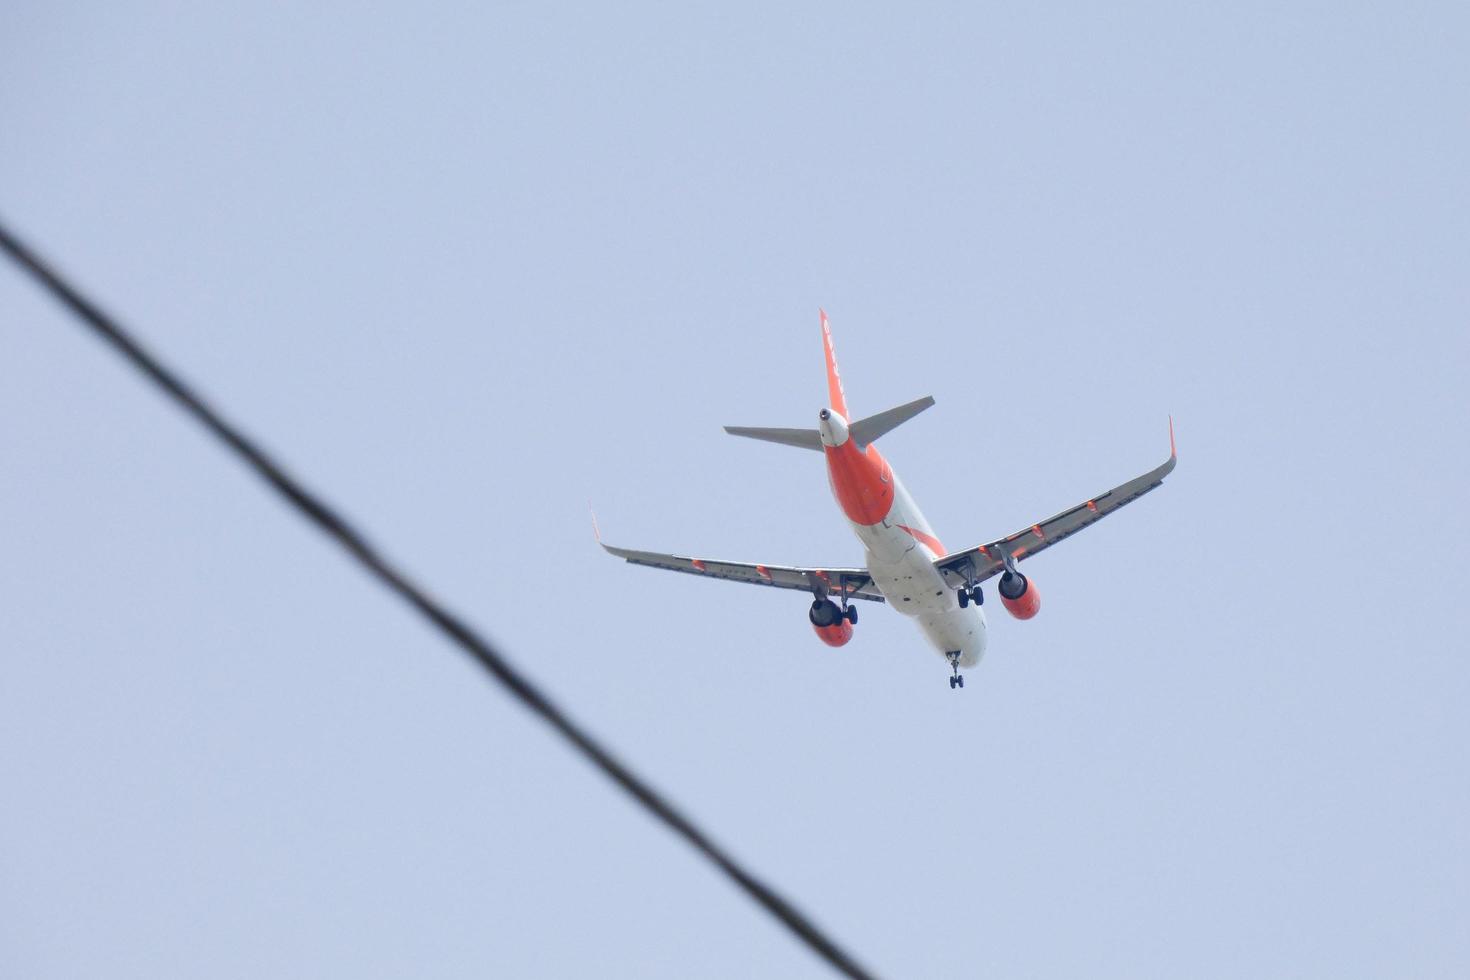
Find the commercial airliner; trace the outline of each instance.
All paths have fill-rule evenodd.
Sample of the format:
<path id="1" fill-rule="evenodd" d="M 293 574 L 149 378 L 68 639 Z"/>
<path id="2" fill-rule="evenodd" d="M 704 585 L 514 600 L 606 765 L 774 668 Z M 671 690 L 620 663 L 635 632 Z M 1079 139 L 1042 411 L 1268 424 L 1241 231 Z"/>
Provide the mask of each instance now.
<path id="1" fill-rule="evenodd" d="M 1015 618 L 1028 621 L 1038 613 L 1041 601 L 1035 584 L 1016 565 L 1091 524 L 1160 485 L 1176 464 L 1173 427 L 1170 419 L 1170 455 L 1162 466 L 1006 537 L 957 551 L 946 549 L 874 443 L 885 434 L 934 404 L 931 396 L 855 421 L 849 415 L 827 316 L 819 310 L 828 382 L 828 405 L 819 411 L 816 429 L 725 427 L 730 434 L 821 452 L 825 457 L 832 492 L 865 551 L 864 567 L 801 567 L 738 562 L 625 549 L 599 542 L 606 551 L 629 562 L 708 577 L 808 592 L 814 597 L 807 616 L 821 641 L 836 648 L 850 642 L 859 614 L 852 600 L 886 601 L 914 621 L 951 666 L 950 688 L 964 687 L 960 667 L 975 667 L 986 649 L 983 582 L 995 576 L 1001 604 Z"/>

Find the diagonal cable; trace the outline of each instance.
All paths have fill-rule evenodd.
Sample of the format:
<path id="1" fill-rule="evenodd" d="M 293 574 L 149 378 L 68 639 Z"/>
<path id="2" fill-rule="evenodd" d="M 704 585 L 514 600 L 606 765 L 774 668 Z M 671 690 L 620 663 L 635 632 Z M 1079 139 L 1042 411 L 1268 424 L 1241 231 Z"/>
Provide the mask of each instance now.
<path id="1" fill-rule="evenodd" d="M 303 486 L 276 461 L 213 408 L 110 317 L 79 292 L 0 223 L 0 248 L 129 362 L 228 447 L 310 521 L 349 552 L 378 580 L 417 610 L 473 658 L 527 708 L 549 724 L 597 768 L 674 833 L 685 840 L 822 959 L 851 978 L 871 977 L 853 958 L 788 901 L 725 852 L 708 835 L 576 723 L 471 628 L 386 559 L 324 501 Z"/>

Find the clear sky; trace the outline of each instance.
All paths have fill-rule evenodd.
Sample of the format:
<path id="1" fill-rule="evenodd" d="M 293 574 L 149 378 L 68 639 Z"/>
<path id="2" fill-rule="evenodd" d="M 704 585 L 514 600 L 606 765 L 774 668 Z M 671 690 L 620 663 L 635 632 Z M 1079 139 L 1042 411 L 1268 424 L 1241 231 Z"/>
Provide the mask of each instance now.
<path id="1" fill-rule="evenodd" d="M 667 5 L 50 4 L 20 1 L 0 8 L 0 214 L 79 279 L 725 842 L 886 977 L 1463 977 L 1470 973 L 1470 651 L 1465 554 L 1470 541 L 1470 17 L 1463 4 Z M 0 284 L 0 975 L 19 977 L 727 977 L 827 975 L 820 964 L 309 529 L 8 266 Z M 1173 413 L 1182 461 L 1164 488 L 1028 564 L 1044 612 L 1020 624 L 991 604 L 991 651 L 960 693 L 910 622 L 869 605 L 852 644 L 834 652 L 811 635 L 803 596 L 635 569 L 595 549 L 588 500 L 613 544 L 781 564 L 861 561 L 814 454 L 725 437 L 721 424 L 810 426 L 824 401 L 817 306 L 830 312 L 850 402 L 863 415 L 931 393 L 939 404 L 882 443 L 944 542 L 960 548 L 1016 530 L 1160 463 Z"/>

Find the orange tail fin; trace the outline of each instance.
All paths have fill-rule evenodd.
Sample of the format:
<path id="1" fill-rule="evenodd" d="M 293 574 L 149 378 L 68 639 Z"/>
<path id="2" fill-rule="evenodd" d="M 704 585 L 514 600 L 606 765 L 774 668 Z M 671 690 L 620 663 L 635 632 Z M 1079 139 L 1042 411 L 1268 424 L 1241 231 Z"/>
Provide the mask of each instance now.
<path id="1" fill-rule="evenodd" d="M 828 318 L 824 311 L 819 309 L 823 337 L 829 394 L 829 407 L 847 420 L 851 419 L 845 398 L 834 350 Z"/>

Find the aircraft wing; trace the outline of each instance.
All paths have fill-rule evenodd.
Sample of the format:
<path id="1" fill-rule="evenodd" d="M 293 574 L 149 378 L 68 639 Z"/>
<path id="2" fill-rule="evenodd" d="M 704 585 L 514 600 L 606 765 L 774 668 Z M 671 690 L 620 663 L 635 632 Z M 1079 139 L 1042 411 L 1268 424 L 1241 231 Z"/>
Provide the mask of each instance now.
<path id="1" fill-rule="evenodd" d="M 1032 556 L 1101 519 L 1158 486 L 1175 467 L 1177 459 L 1171 420 L 1170 427 L 1171 455 L 1163 464 L 1136 478 L 1089 499 L 1078 505 L 1004 538 L 945 556 L 934 563 L 950 585 L 956 588 L 966 584 L 968 566 L 974 566 L 973 582 L 979 583 L 1004 571 L 1006 553 L 1017 561 Z"/>
<path id="2" fill-rule="evenodd" d="M 608 553 L 634 564 L 677 571 L 706 577 L 795 590 L 811 593 L 828 592 L 839 598 L 845 590 L 849 597 L 885 602 L 865 568 L 815 567 L 800 567 L 733 562 L 626 549 L 607 545 L 598 541 Z"/>

